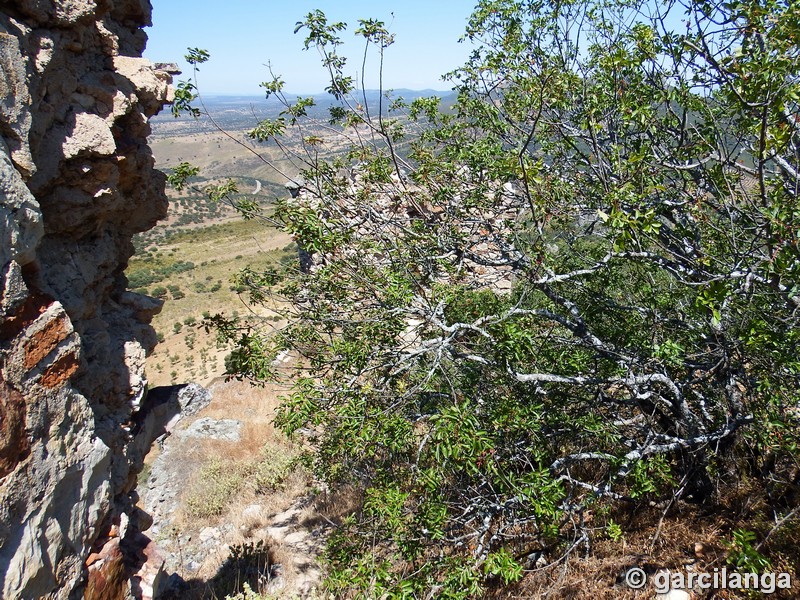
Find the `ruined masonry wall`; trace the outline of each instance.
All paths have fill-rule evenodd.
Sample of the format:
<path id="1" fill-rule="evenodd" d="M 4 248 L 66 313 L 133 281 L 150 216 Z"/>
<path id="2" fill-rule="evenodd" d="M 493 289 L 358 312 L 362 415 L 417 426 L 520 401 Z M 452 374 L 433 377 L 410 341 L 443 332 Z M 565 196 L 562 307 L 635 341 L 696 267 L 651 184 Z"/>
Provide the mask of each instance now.
<path id="1" fill-rule="evenodd" d="M 137 439 L 133 423 L 145 390 L 144 358 L 156 342 L 149 321 L 161 306 L 157 301 L 127 292 L 123 271 L 132 252 L 131 237 L 165 216 L 164 176 L 155 170 L 146 138 L 150 130 L 147 122 L 169 99 L 170 74 L 141 58 L 147 37 L 141 28 L 151 22 L 149 0 L 0 0 L 0 598 L 80 598 L 88 584 L 96 594 L 108 585 L 131 585 L 111 567 L 125 554 L 125 542 L 141 538 L 136 529 L 146 526 L 146 517 L 133 508 L 136 499 L 134 485 L 149 440 Z M 134 592 L 149 585 L 134 578 Z"/>

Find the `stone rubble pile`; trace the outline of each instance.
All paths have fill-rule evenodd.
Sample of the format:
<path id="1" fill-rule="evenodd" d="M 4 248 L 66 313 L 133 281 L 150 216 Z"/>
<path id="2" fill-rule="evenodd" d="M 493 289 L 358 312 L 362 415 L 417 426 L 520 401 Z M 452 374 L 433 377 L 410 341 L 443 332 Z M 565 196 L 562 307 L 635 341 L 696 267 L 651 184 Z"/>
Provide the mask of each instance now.
<path id="1" fill-rule="evenodd" d="M 366 261 L 376 265 L 387 264 L 388 258 L 380 251 L 365 252 L 360 240 L 379 240 L 389 248 L 397 236 L 405 232 L 418 230 L 421 223 L 425 232 L 439 235 L 441 244 L 451 253 L 446 257 L 453 268 L 435 273 L 435 279 L 442 282 L 458 282 L 474 289 L 486 288 L 504 292 L 510 290 L 514 262 L 522 257 L 514 246 L 513 225 L 524 212 L 521 192 L 516 184 L 493 185 L 494 201 L 483 206 L 468 203 L 466 193 L 453 193 L 444 204 L 425 200 L 419 187 L 409 182 L 404 174 L 392 176 L 389 184 L 374 184 L 357 167 L 335 183 L 340 191 L 333 199 L 305 183 L 291 182 L 286 186 L 291 193 L 294 206 L 314 212 L 333 231 L 346 232 L 352 243 L 344 243 L 327 255 L 302 248 L 298 249 L 301 266 L 306 272 L 314 272 L 335 255 L 362 264 Z M 462 175 L 464 190 L 473 185 L 471 175 L 464 169 Z"/>

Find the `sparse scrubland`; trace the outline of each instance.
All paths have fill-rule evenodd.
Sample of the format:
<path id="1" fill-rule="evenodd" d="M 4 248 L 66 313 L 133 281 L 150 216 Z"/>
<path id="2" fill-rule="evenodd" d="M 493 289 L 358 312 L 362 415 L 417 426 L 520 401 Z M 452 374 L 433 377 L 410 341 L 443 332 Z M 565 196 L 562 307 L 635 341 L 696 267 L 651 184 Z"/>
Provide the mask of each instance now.
<path id="1" fill-rule="evenodd" d="M 161 241 L 146 243 L 132 260 L 126 272 L 130 286 L 139 292 L 164 299 L 164 307 L 152 322 L 161 342 L 148 362 L 147 373 L 150 384 L 161 385 L 184 381 L 196 381 L 204 385 L 224 373 L 224 357 L 231 349 L 218 342 L 216 333 L 207 331 L 203 326 L 204 317 L 221 312 L 231 316 L 237 314 L 276 318 L 275 311 L 266 306 L 254 310 L 236 295 L 241 288 L 232 277 L 244 264 L 256 269 L 289 264 L 296 258 L 296 247 L 289 237 L 259 222 L 234 219 L 195 228 L 172 229 Z"/>
<path id="2" fill-rule="evenodd" d="M 220 263 L 197 280 L 199 237 L 173 260 L 168 246 L 132 264 L 129 276 L 151 279 L 166 271 L 164 295 L 184 294 L 156 325 L 168 341 L 186 316 L 199 317 L 201 298 L 224 302 L 225 289 L 204 295 L 193 286 L 249 263 L 235 283 L 251 312 L 244 320 L 224 313 L 206 320 L 233 348 L 225 365 L 231 375 L 290 386 L 275 414 L 277 427 L 304 446 L 309 473 L 333 494 L 346 489 L 348 511 L 335 517 L 323 559 L 326 591 L 338 598 L 626 598 L 653 597 L 652 583 L 641 591 L 625 584 L 629 570 L 684 572 L 788 573 L 793 580 L 774 597 L 795 598 L 800 592 L 796 548 L 799 541 L 798 363 L 800 131 L 800 8 L 797 4 L 740 0 L 720 5 L 691 0 L 662 7 L 643 3 L 480 0 L 465 35 L 476 47 L 468 63 L 450 75 L 459 100 L 446 112 L 437 98 L 367 102 L 338 52 L 345 27 L 316 10 L 298 25 L 331 74 L 330 125 L 320 126 L 310 98 L 288 99 L 279 78 L 264 84 L 267 94 L 283 103 L 283 112 L 258 122 L 248 136 L 260 144 L 247 153 L 266 166 L 292 165 L 291 178 L 303 183 L 296 198 L 281 198 L 269 209 L 224 190 L 218 198 L 249 218 L 213 243 Z M 243 478 L 256 485 L 261 464 L 257 447 L 243 463 L 210 462 L 203 476 L 216 498 L 236 494 Z M 370 52 L 389 52 L 393 39 L 383 23 L 369 20 L 354 29 Z M 283 231 L 256 261 L 256 246 L 235 237 L 270 222 Z M 197 99 L 191 83 L 180 87 L 175 110 L 191 110 Z M 286 258 L 290 235 L 304 251 L 302 261 Z M 175 165 L 172 180 L 181 188 L 193 170 Z M 275 357 L 291 353 L 293 368 L 276 368 Z M 752 597 L 753 592 L 715 591 L 718 598 Z M 195 49 L 187 57 L 197 65 L 209 57 Z M 338 152 L 323 152 L 333 138 Z"/>

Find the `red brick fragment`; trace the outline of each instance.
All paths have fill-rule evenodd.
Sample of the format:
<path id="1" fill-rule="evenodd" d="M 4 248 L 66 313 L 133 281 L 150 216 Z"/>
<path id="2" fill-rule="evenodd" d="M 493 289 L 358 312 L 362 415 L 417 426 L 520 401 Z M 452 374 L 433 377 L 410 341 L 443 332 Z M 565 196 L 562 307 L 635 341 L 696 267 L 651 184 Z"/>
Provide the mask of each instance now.
<path id="1" fill-rule="evenodd" d="M 66 314 L 62 314 L 51 320 L 41 329 L 32 335 L 25 343 L 25 353 L 24 366 L 27 371 L 35 366 L 63 341 L 67 336 L 69 331 Z"/>

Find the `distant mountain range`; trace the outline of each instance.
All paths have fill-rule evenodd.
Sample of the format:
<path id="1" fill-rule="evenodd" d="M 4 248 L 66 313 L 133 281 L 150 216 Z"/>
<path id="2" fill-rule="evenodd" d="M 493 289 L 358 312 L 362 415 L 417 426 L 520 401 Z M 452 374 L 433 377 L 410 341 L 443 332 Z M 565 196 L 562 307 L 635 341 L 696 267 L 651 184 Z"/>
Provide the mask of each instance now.
<path id="1" fill-rule="evenodd" d="M 264 95 L 230 95 L 216 94 L 214 95 L 204 95 L 204 100 L 207 105 L 222 106 L 232 106 L 253 103 L 260 103 L 265 102 Z M 392 99 L 402 98 L 409 101 L 422 97 L 438 96 L 444 99 L 457 94 L 451 90 L 435 90 L 431 89 L 415 90 L 402 88 L 382 91 L 384 96 L 388 95 Z M 336 102 L 332 95 L 326 92 L 314 94 L 299 94 L 286 92 L 285 96 L 289 99 L 300 97 L 312 97 L 319 104 L 332 104 Z M 368 102 L 377 102 L 381 94 L 380 90 L 368 90 L 352 95 L 359 102 L 365 95 Z M 274 96 L 265 101 L 268 103 L 280 104 Z"/>
<path id="2" fill-rule="evenodd" d="M 246 128 L 253 127 L 259 119 L 275 118 L 284 107 L 274 95 L 267 99 L 262 95 L 202 95 L 202 101 L 205 107 L 218 123 L 227 129 Z M 401 89 L 383 91 L 382 112 L 387 114 L 391 102 L 401 98 L 407 102 L 423 97 L 437 96 L 442 99 L 442 105 L 445 109 L 454 103 L 457 93 L 451 90 L 441 91 L 430 89 L 421 90 Z M 292 101 L 299 97 L 310 97 L 314 99 L 315 105 L 307 110 L 309 117 L 327 120 L 329 116 L 329 109 L 339 103 L 331 94 L 323 93 L 308 95 L 285 93 L 287 100 Z M 352 101 L 361 104 L 366 100 L 367 107 L 373 116 L 377 113 L 381 92 L 377 90 L 367 90 L 353 95 Z M 201 117 L 198 121 L 192 122 L 192 117 L 183 114 L 177 121 L 184 122 L 195 132 L 214 129 L 211 123 Z M 177 122 L 169 111 L 165 111 L 151 120 L 154 126 L 154 133 L 166 133 L 159 125 Z"/>

